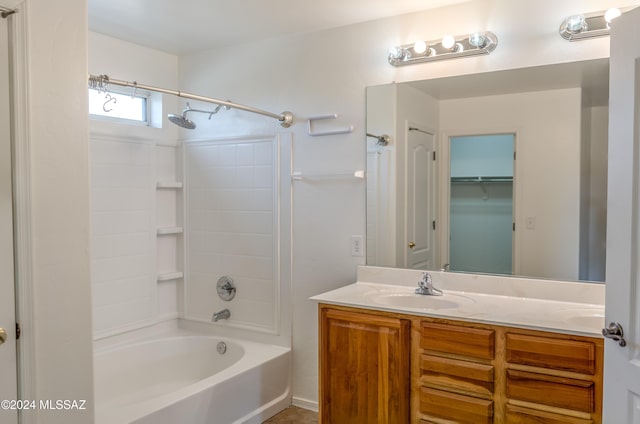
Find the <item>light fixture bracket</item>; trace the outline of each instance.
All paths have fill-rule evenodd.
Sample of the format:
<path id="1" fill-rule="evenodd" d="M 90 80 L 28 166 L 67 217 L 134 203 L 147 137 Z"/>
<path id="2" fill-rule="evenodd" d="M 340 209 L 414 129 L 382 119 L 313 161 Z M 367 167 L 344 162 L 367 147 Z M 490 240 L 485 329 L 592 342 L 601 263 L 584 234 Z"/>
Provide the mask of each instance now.
<path id="1" fill-rule="evenodd" d="M 608 36 L 610 33 L 610 23 L 605 18 L 606 11 L 601 11 L 597 12 L 587 13 L 580 15 L 573 15 L 564 19 L 559 28 L 559 33 L 565 40 L 572 41 L 578 41 L 597 37 Z M 582 16 L 584 19 L 584 25 L 582 29 L 576 30 L 571 30 L 569 20 L 576 16 Z M 621 13 L 631 9 L 627 7 L 625 8 L 618 8 Z"/>
<path id="2" fill-rule="evenodd" d="M 566 18 L 562 23 L 559 29 L 559 33 L 565 40 L 572 41 L 577 41 L 596 37 L 607 36 L 611 32 L 608 24 L 604 18 L 604 11 L 601 12 L 596 12 L 582 15 L 584 18 L 585 24 L 583 29 L 576 31 L 571 31 L 569 28 L 569 20 L 571 17 Z"/>
<path id="3" fill-rule="evenodd" d="M 455 43 L 452 49 L 444 48 L 441 40 L 426 41 L 427 48 L 424 53 L 419 53 L 414 50 L 414 44 L 408 44 L 394 47 L 393 51 L 397 54 L 390 53 L 388 57 L 389 63 L 394 66 L 403 66 L 411 64 L 430 62 L 440 60 L 451 59 L 488 54 L 495 50 L 498 42 L 497 36 L 491 32 L 486 31 L 481 34 L 486 38 L 484 44 L 480 46 L 475 46 L 471 44 L 469 35 L 463 36 L 455 36 Z"/>

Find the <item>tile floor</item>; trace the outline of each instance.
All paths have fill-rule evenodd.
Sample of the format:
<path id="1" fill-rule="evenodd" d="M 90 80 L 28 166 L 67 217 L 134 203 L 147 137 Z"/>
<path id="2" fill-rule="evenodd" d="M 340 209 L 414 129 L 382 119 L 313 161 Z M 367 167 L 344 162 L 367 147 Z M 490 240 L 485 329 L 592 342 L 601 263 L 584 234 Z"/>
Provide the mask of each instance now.
<path id="1" fill-rule="evenodd" d="M 297 407 L 291 406 L 263 423 L 264 424 L 318 424 L 318 416 L 317 412 L 312 411 Z"/>

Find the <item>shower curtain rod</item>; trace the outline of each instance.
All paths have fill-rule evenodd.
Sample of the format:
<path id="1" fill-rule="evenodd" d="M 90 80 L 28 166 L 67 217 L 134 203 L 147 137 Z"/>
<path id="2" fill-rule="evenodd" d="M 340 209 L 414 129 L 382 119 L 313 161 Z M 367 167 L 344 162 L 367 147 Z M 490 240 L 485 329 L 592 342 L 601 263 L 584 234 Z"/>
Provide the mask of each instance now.
<path id="1" fill-rule="evenodd" d="M 140 84 L 134 81 L 130 82 L 111 78 L 107 75 L 97 75 L 89 74 L 89 88 L 104 90 L 108 90 L 109 84 L 156 92 L 173 95 L 180 97 L 229 107 L 277 119 L 282 127 L 289 128 L 293 123 L 293 116 L 291 112 L 285 111 L 280 114 L 273 113 L 259 109 L 231 102 L 178 91 Z"/>

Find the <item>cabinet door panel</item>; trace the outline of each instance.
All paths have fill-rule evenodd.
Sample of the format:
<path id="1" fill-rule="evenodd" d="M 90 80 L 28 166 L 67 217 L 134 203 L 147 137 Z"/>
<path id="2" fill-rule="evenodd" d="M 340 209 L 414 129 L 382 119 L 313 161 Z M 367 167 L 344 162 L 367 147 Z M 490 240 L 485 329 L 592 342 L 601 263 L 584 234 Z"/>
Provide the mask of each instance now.
<path id="1" fill-rule="evenodd" d="M 328 309 L 323 309 L 321 315 L 321 340 L 320 349 L 321 371 L 321 418 L 323 423 L 403 423 L 409 421 L 410 359 L 410 321 L 367 314 Z"/>
<path id="2" fill-rule="evenodd" d="M 550 406 L 591 413 L 595 411 L 595 385 L 593 381 L 581 380 L 507 369 L 507 383 L 506 390 L 508 398 L 537 403 Z"/>

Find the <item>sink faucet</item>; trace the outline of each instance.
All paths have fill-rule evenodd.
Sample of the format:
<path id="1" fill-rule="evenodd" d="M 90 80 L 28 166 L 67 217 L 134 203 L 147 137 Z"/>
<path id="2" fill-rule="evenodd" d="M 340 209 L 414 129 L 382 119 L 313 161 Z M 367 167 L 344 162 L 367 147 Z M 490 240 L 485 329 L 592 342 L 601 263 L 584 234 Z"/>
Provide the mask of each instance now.
<path id="1" fill-rule="evenodd" d="M 435 288 L 432 283 L 432 280 L 430 274 L 424 271 L 422 279 L 418 283 L 418 287 L 415 291 L 416 294 L 424 295 L 443 296 L 443 291 Z"/>
<path id="2" fill-rule="evenodd" d="M 442 272 L 446 272 L 450 270 L 450 265 L 449 263 L 445 263 L 440 270 Z"/>
<path id="3" fill-rule="evenodd" d="M 230 313 L 229 309 L 225 309 L 218 312 L 213 313 L 212 318 L 212 322 L 216 322 L 222 319 L 229 319 L 230 317 Z"/>

